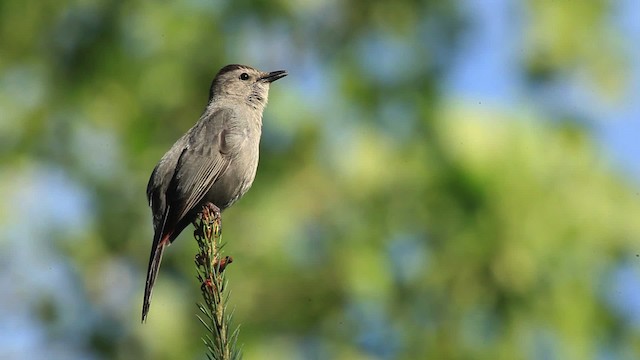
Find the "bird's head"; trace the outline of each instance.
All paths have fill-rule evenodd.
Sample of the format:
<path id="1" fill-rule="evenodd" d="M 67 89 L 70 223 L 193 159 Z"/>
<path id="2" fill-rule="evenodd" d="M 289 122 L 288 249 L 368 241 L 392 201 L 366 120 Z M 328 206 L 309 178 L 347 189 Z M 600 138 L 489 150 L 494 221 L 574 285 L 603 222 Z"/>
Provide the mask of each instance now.
<path id="1" fill-rule="evenodd" d="M 231 100 L 244 101 L 250 106 L 262 110 L 267 105 L 269 87 L 270 83 L 288 75 L 284 70 L 269 72 L 263 72 L 246 65 L 231 64 L 226 66 L 220 70 L 212 82 L 210 90 L 209 103 L 213 100 L 219 101 L 225 99 Z"/>

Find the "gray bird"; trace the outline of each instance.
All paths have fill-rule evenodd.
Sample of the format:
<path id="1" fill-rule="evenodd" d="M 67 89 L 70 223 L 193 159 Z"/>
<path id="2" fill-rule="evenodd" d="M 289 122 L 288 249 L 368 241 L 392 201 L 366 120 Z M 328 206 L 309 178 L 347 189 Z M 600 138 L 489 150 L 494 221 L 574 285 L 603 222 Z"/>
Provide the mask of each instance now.
<path id="1" fill-rule="evenodd" d="M 233 64 L 226 66 L 219 71 L 211 84 L 208 103 L 198 122 L 167 151 L 153 170 L 147 188 L 147 195 L 153 215 L 154 234 L 147 274 L 142 313 L 142 323 L 147 319 L 152 292 L 165 247 L 171 244 L 186 226 L 193 221 L 204 204 L 212 203 L 222 211 L 230 206 L 246 193 L 252 184 L 257 170 L 263 111 L 267 104 L 269 84 L 287 75 L 287 71 L 262 72 L 249 66 Z"/>

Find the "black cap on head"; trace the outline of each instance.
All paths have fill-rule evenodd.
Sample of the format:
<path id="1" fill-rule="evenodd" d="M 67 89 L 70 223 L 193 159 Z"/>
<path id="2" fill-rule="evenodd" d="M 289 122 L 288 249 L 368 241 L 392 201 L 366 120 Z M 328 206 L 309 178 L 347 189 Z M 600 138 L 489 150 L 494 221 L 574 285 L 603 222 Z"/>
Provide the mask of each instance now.
<path id="1" fill-rule="evenodd" d="M 216 79 L 220 76 L 228 72 L 234 71 L 239 69 L 254 70 L 253 68 L 245 65 L 237 64 L 230 64 L 225 66 L 221 69 L 219 71 L 214 78 L 211 83 L 209 94 L 209 100 L 210 102 L 213 97 L 214 87 L 216 83 Z"/>
<path id="2" fill-rule="evenodd" d="M 253 69 L 250 67 L 245 65 L 235 64 L 231 64 L 224 67 L 220 70 L 216 76 L 216 77 L 226 73 L 229 72 L 240 69 Z"/>

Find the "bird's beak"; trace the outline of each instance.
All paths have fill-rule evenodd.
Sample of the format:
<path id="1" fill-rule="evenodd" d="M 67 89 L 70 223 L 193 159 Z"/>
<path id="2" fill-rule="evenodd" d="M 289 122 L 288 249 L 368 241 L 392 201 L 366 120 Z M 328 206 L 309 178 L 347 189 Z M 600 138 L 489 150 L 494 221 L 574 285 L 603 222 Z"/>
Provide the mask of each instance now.
<path id="1" fill-rule="evenodd" d="M 260 78 L 260 80 L 270 83 L 275 81 L 288 75 L 287 71 L 281 70 L 277 71 L 275 71 L 268 73 Z"/>

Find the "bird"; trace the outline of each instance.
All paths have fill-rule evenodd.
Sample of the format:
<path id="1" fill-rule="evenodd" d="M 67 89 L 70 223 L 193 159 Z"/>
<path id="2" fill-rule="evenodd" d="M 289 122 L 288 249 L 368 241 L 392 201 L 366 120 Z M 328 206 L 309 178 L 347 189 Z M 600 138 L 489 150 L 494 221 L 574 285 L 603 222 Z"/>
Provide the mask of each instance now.
<path id="1" fill-rule="evenodd" d="M 162 157 L 153 170 L 147 186 L 147 198 L 151 209 L 154 233 L 147 273 L 142 310 L 142 323 L 146 322 L 150 307 L 152 293 L 164 251 L 196 217 L 205 204 L 212 204 L 221 211 L 231 206 L 247 192 L 254 181 L 258 164 L 263 112 L 267 104 L 270 84 L 275 81 L 288 75 L 286 70 L 263 72 L 247 65 L 231 64 L 220 69 L 211 83 L 207 105 L 199 119 Z"/>

